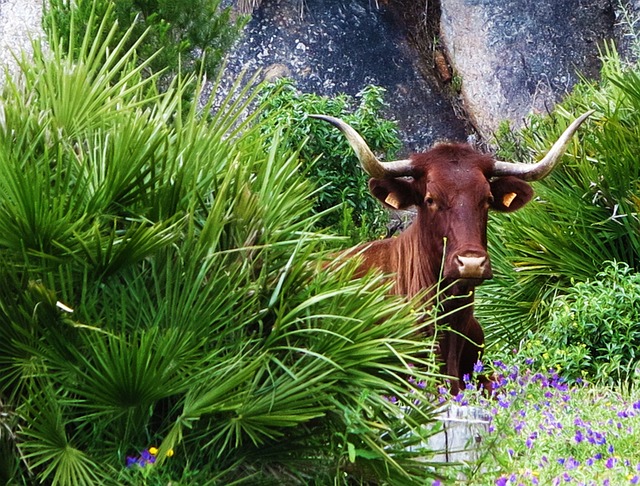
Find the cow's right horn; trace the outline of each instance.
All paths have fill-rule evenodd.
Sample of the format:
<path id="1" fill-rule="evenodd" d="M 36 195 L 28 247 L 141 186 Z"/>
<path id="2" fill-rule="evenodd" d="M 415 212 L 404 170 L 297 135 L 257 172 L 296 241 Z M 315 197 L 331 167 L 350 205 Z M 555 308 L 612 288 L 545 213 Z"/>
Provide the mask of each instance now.
<path id="1" fill-rule="evenodd" d="M 491 176 L 504 176 L 511 175 L 526 181 L 532 181 L 539 180 L 547 176 L 555 167 L 560 160 L 575 133 L 580 126 L 595 110 L 592 110 L 585 113 L 571 123 L 568 127 L 554 144 L 545 157 L 540 161 L 534 164 L 522 163 L 513 163 L 496 161 Z"/>
<path id="2" fill-rule="evenodd" d="M 352 127 L 342 120 L 328 115 L 311 114 L 310 117 L 326 121 L 339 129 L 345 136 L 358 157 L 364 171 L 373 178 L 379 179 L 406 176 L 410 176 L 415 172 L 410 159 L 399 160 L 388 162 L 382 162 L 378 160 L 360 134 Z"/>

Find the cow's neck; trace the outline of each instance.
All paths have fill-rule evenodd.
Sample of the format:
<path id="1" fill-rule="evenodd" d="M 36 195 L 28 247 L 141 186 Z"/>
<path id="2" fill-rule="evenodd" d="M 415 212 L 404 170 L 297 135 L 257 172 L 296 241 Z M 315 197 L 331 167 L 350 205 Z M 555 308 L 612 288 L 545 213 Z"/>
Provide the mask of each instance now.
<path id="1" fill-rule="evenodd" d="M 443 295 L 447 297 L 452 296 L 473 296 L 475 285 L 458 284 L 450 286 L 445 282 L 439 283 L 443 261 L 444 244 L 431 236 L 423 228 L 427 225 L 421 224 L 413 224 L 394 241 L 395 250 L 395 270 L 397 274 L 397 280 L 396 293 L 409 296 L 413 296 L 428 289 L 433 289 L 427 297 L 432 298 L 438 294 L 438 287 L 444 290 Z"/>
<path id="2" fill-rule="evenodd" d="M 395 250 L 393 257 L 395 261 L 396 281 L 395 293 L 412 297 L 419 293 L 432 288 L 438 281 L 440 262 L 434 262 L 430 256 L 434 250 L 426 245 L 424 239 L 419 236 L 418 225 L 413 224 L 397 237 L 394 243 Z"/>

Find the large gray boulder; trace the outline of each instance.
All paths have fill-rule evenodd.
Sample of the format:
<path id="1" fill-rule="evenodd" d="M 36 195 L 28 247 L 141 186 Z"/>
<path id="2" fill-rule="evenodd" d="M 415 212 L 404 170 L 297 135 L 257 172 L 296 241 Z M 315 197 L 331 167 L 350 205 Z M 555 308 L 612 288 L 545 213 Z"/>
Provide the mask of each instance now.
<path id="1" fill-rule="evenodd" d="M 396 118 L 409 150 L 420 150 L 441 139 L 463 140 L 476 131 L 488 142 L 503 119 L 519 128 L 530 113 L 551 111 L 583 76 L 590 79 L 598 78 L 600 67 L 600 48 L 611 39 L 624 49 L 628 41 L 619 25 L 619 0 L 441 0 L 437 2 L 417 2 L 411 0 L 236 0 L 246 5 L 256 6 L 244 40 L 234 51 L 230 65 L 232 79 L 242 67 L 263 68 L 266 76 L 286 75 L 296 79 L 301 90 L 328 95 L 340 93 L 355 94 L 367 84 L 379 84 L 387 89 L 391 115 Z M 630 12 L 637 14 L 640 0 L 629 0 Z M 459 87 L 459 97 L 452 96 L 455 87 Z M 447 70 L 444 52 L 450 65 Z"/>
<path id="2" fill-rule="evenodd" d="M 441 0 L 441 36 L 454 72 L 461 80 L 461 93 L 468 116 L 483 136 L 488 137 L 495 131 L 501 121 L 506 120 L 519 127 L 528 113 L 550 111 L 559 100 L 569 92 L 581 76 L 596 78 L 600 69 L 599 46 L 616 36 L 616 0 Z"/>
<path id="3" fill-rule="evenodd" d="M 300 91 L 332 96 L 341 93 L 355 95 L 370 83 L 387 89 L 386 100 L 389 105 L 388 116 L 397 120 L 407 152 L 423 150 L 440 140 L 465 140 L 467 136 L 465 121 L 457 116 L 447 97 L 432 80 L 423 76 L 420 67 L 421 60 L 407 40 L 405 26 L 399 22 L 387 2 L 368 0 L 265 0 L 253 3 L 257 6 L 243 38 L 230 54 L 225 78 L 232 82 L 243 69 L 253 72 L 262 69 L 262 76 L 270 79 L 280 76 L 294 78 Z"/>

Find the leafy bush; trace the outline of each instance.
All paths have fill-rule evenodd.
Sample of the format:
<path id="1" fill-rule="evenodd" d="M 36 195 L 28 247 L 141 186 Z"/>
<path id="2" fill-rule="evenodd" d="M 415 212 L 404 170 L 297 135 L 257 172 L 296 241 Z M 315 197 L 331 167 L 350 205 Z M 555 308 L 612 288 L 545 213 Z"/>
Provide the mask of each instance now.
<path id="1" fill-rule="evenodd" d="M 374 152 L 383 152 L 387 158 L 395 154 L 401 145 L 393 122 L 383 119 L 380 112 L 384 106 L 383 98 L 384 88 L 369 85 L 355 98 L 345 95 L 340 95 L 333 98 L 298 92 L 293 81 L 284 79 L 265 87 L 261 95 L 266 110 L 262 113 L 263 136 L 268 140 L 281 130 L 285 133 L 284 143 L 292 149 L 299 149 L 303 173 L 319 188 L 314 209 L 320 216 L 319 227 L 330 227 L 340 234 L 353 236 L 356 241 L 380 236 L 387 221 L 386 213 L 381 206 L 368 192 L 368 177 L 361 169 L 357 158 L 343 135 L 336 129 L 327 123 L 308 118 L 309 114 L 317 113 L 335 116 L 343 119 L 359 131 Z M 343 211 L 335 211 L 337 205 Z"/>
<path id="2" fill-rule="evenodd" d="M 140 0 L 49 0 L 44 23 L 49 34 L 61 39 L 63 47 L 74 46 L 71 52 L 77 53 L 92 15 L 98 18 L 107 18 L 110 24 L 118 26 L 108 43 L 112 49 L 125 37 L 125 32 L 132 31 L 125 39 L 127 48 L 131 48 L 144 33 L 144 42 L 136 45 L 137 57 L 142 61 L 150 60 L 146 68 L 155 73 L 163 72 L 161 86 L 166 87 L 176 73 L 197 73 L 201 71 L 214 78 L 226 52 L 240 36 L 249 17 L 234 15 L 230 7 L 222 7 L 222 0 L 183 0 L 179 2 L 171 0 L 148 1 Z"/>
<path id="3" fill-rule="evenodd" d="M 490 225 L 490 246 L 496 279 L 480 288 L 478 312 L 489 334 L 505 343 L 513 345 L 521 339 L 529 328 L 545 326 L 549 316 L 549 304 L 557 295 L 565 293 L 576 283 L 594 278 L 603 267 L 605 261 L 625 262 L 632 268 L 640 268 L 640 221 L 638 214 L 640 195 L 640 165 L 636 162 L 640 149 L 640 72 L 637 67 L 626 69 L 613 50 L 609 50 L 603 60 L 602 80 L 598 84 L 585 81 L 547 118 L 533 118 L 528 127 L 519 133 L 516 144 L 512 136 L 502 144 L 510 152 L 498 154 L 502 158 L 522 157 L 523 153 L 544 153 L 575 116 L 590 109 L 596 110 L 590 121 L 581 128 L 567 152 L 562 165 L 543 181 L 535 183 L 536 198 L 521 211 L 507 215 L 493 215 Z"/>
<path id="4" fill-rule="evenodd" d="M 640 278 L 640 274 L 632 272 L 626 263 L 609 263 L 607 267 L 592 280 L 578 283 L 563 296 L 555 301 L 551 310 L 551 319 L 543 331 L 534 334 L 532 340 L 524 346 L 524 353 L 535 358 L 534 368 L 545 369 L 552 365 L 557 367 L 560 375 L 569 379 L 585 378 L 591 381 L 613 384 L 625 382 L 634 377 L 635 370 L 640 364 Z"/>
<path id="5" fill-rule="evenodd" d="M 182 110 L 183 93 L 195 88 L 180 78 L 162 94 L 155 93 L 125 41 L 114 48 L 106 41 L 116 30 L 104 20 L 97 35 L 91 21 L 80 49 L 73 57 L 54 39 L 47 54 L 35 44 L 33 61 L 21 60 L 22 80 L 4 87 L 0 131 L 0 401 L 0 444 L 2 473 L 10 484 L 280 484 L 286 481 L 310 484 L 341 484 L 367 480 L 397 484 L 422 484 L 431 473 L 422 462 L 428 451 L 406 448 L 428 433 L 419 426 L 433 418 L 429 403 L 418 408 L 412 403 L 407 375 L 432 383 L 435 366 L 421 357 L 434 346 L 416 333 L 411 303 L 385 296 L 388 287 L 377 274 L 354 280 L 353 265 L 340 265 L 332 272 L 319 271 L 314 259 L 326 236 L 311 231 L 318 217 L 311 212 L 313 188 L 299 173 L 298 158 L 274 137 L 265 152 L 254 115 L 242 116 L 256 95 L 255 87 L 238 83 L 236 91 L 245 104 L 228 99 L 212 117 L 202 116 L 194 106 Z M 405 404 L 402 418 L 385 396 L 394 395 Z"/>

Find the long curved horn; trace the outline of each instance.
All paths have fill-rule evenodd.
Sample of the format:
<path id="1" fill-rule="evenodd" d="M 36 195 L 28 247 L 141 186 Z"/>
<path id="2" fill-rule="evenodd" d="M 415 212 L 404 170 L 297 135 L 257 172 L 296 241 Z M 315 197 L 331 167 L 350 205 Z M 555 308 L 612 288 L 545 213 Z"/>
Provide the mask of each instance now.
<path id="1" fill-rule="evenodd" d="M 555 143 L 544 158 L 535 164 L 521 163 L 513 163 L 496 161 L 491 176 L 504 176 L 511 175 L 526 181 L 532 181 L 539 180 L 547 176 L 557 165 L 578 128 L 595 110 L 592 110 L 585 113 L 571 123 Z"/>
<path id="2" fill-rule="evenodd" d="M 313 118 L 322 120 L 332 124 L 342 132 L 355 152 L 365 172 L 372 177 L 379 179 L 406 176 L 410 176 L 415 172 L 410 159 L 400 160 L 388 162 L 382 162 L 378 160 L 360 134 L 352 127 L 344 121 L 334 117 L 326 115 L 310 114 L 309 116 Z"/>

